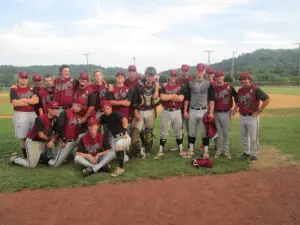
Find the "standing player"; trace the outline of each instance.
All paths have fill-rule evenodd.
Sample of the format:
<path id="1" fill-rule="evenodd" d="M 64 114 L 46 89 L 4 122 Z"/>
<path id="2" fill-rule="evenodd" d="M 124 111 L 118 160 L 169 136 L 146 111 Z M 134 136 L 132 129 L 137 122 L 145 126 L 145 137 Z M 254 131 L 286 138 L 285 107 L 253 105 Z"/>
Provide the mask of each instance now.
<path id="1" fill-rule="evenodd" d="M 128 122 L 127 118 L 122 114 L 121 113 L 116 111 L 112 112 L 112 107 L 109 101 L 104 101 L 103 104 L 103 109 L 104 113 L 100 118 L 100 126 L 105 124 L 108 128 L 112 135 L 112 149 L 115 153 L 116 156 L 118 160 L 118 166 L 117 168 L 111 175 L 115 177 L 120 175 L 124 173 L 125 172 L 124 167 L 124 159 L 125 151 L 128 150 L 129 146 L 130 146 L 131 140 L 128 134 L 127 135 Z"/>
<path id="2" fill-rule="evenodd" d="M 28 132 L 32 127 L 34 123 L 36 116 L 34 109 L 34 105 L 38 104 L 39 100 L 38 95 L 34 91 L 29 85 L 28 74 L 27 72 L 20 72 L 18 76 L 18 83 L 16 87 L 10 89 L 10 101 L 13 105 L 14 109 L 14 113 L 13 120 L 15 132 L 15 137 L 20 140 L 21 149 L 23 153 L 24 157 L 26 157 L 25 140 Z"/>
<path id="3" fill-rule="evenodd" d="M 34 125 L 30 131 L 27 136 L 26 143 L 26 147 L 27 157 L 23 158 L 19 157 L 14 152 L 8 162 L 23 166 L 27 168 L 35 168 L 38 164 L 41 154 L 45 152 L 46 148 L 54 149 L 54 143 L 57 137 L 55 133 L 56 125 L 57 110 L 59 109 L 59 103 L 52 101 L 49 103 L 48 114 L 41 115 L 35 119 Z"/>
<path id="4" fill-rule="evenodd" d="M 153 131 L 155 123 L 156 115 L 156 106 L 155 102 L 159 97 L 159 82 L 154 82 L 154 78 L 156 74 L 156 70 L 152 67 L 148 67 L 145 72 L 145 79 L 138 82 L 135 86 L 133 93 L 133 100 L 132 105 L 134 113 L 134 119 L 132 124 L 132 128 L 131 137 L 132 141 L 131 150 L 135 153 L 140 153 L 142 157 L 148 156 L 152 153 L 153 137 Z M 145 130 L 141 133 L 144 126 Z M 140 145 L 140 139 L 142 143 Z"/>
<path id="5" fill-rule="evenodd" d="M 214 86 L 216 83 L 215 78 L 214 80 L 215 76 L 215 72 L 214 68 L 210 67 L 209 66 L 206 70 L 206 72 L 208 76 L 208 81 Z"/>
<path id="6" fill-rule="evenodd" d="M 73 102 L 74 90 L 76 86 L 77 82 L 71 78 L 70 73 L 70 67 L 67 65 L 61 65 L 59 68 L 59 73 L 60 77 L 57 77 L 55 81 L 55 85 L 54 100 L 58 102 L 60 105 L 60 112 L 65 109 L 68 109 L 72 107 Z"/>
<path id="7" fill-rule="evenodd" d="M 213 87 L 208 80 L 204 79 L 205 71 L 205 64 L 199 63 L 196 67 L 196 79 L 189 82 L 186 95 L 184 106 L 184 110 L 185 118 L 189 118 L 189 135 L 188 139 L 189 141 L 189 145 L 188 156 L 192 156 L 194 153 L 194 147 L 196 140 L 198 126 L 200 126 L 202 139 L 202 143 L 204 144 L 204 157 L 209 158 L 208 148 L 209 144 L 209 139 L 207 136 L 205 127 L 202 121 L 204 115 L 209 109 L 209 116 L 213 119 L 214 107 L 214 91 Z"/>
<path id="8" fill-rule="evenodd" d="M 89 74 L 85 72 L 81 72 L 79 78 L 79 85 L 75 88 L 74 93 L 74 101 L 75 101 L 80 97 L 84 99 L 85 101 L 85 105 L 87 109 L 86 111 L 81 111 L 85 113 L 83 114 L 82 115 L 81 122 L 84 123 L 87 121 L 90 116 L 95 116 L 95 112 L 96 98 L 93 92 L 93 90 L 89 85 Z"/>
<path id="9" fill-rule="evenodd" d="M 94 117 L 90 117 L 87 123 L 89 132 L 83 136 L 80 140 L 78 145 L 78 149 L 75 156 L 74 161 L 77 164 L 86 167 L 81 173 L 86 176 L 99 171 L 99 170 L 110 171 L 110 166 L 108 163 L 115 158 L 115 152 L 111 150 L 109 146 L 104 141 L 103 134 L 98 133 L 98 120 Z"/>
<path id="10" fill-rule="evenodd" d="M 47 114 L 48 110 L 48 103 L 51 101 L 53 101 L 53 96 L 55 87 L 54 86 L 54 80 L 52 75 L 48 74 L 44 76 L 44 88 L 41 88 L 39 92 L 40 103 L 39 106 L 39 115 Z"/>
<path id="11" fill-rule="evenodd" d="M 105 98 L 108 88 L 107 82 L 104 79 L 104 75 L 102 71 L 100 70 L 96 70 L 94 73 L 94 78 L 95 82 L 94 83 L 89 85 L 93 92 L 96 97 L 96 104 L 95 108 L 96 112 L 96 117 L 99 118 L 103 112 L 102 111 L 102 103 L 105 99 Z"/>
<path id="12" fill-rule="evenodd" d="M 124 84 L 128 87 L 132 89 L 133 90 L 136 84 L 139 82 L 140 78 L 138 77 L 137 76 L 137 69 L 135 65 L 130 65 L 128 68 L 128 78 L 126 79 Z"/>
<path id="13" fill-rule="evenodd" d="M 161 118 L 160 131 L 160 146 L 159 151 L 155 157 L 157 159 L 163 156 L 164 154 L 163 152 L 164 148 L 171 124 L 175 135 L 178 148 L 180 152 L 180 156 L 185 157 L 185 152 L 183 152 L 183 144 L 182 134 L 183 136 L 182 118 L 180 109 L 182 106 L 184 99 L 184 94 L 182 90 L 176 81 L 177 81 L 178 72 L 176 70 L 172 70 L 169 72 L 168 83 L 160 89 L 160 98 L 163 109 Z"/>
<path id="14" fill-rule="evenodd" d="M 216 139 L 217 150 L 215 153 L 214 157 L 218 159 L 221 154 L 223 154 L 225 158 L 230 159 L 231 157 L 229 151 L 229 138 L 231 123 L 231 114 L 236 114 L 236 108 L 233 108 L 233 99 L 235 103 L 235 105 L 238 104 L 238 96 L 236 91 L 234 87 L 224 81 L 224 71 L 217 71 L 215 74 L 216 79 L 216 83 L 214 87 L 215 91 L 215 122 L 217 129 L 218 135 Z"/>
<path id="15" fill-rule="evenodd" d="M 39 92 L 42 87 L 42 76 L 38 74 L 34 74 L 32 77 L 33 85 L 34 90 L 37 92 Z"/>
<path id="16" fill-rule="evenodd" d="M 85 101 L 83 98 L 79 97 L 73 104 L 71 109 L 67 109 L 60 113 L 58 121 L 58 132 L 61 139 L 59 144 L 55 158 L 50 160 L 49 163 L 50 166 L 56 167 L 64 163 L 68 157 L 72 152 L 78 143 L 77 139 L 79 135 L 82 124 L 81 123 L 81 116 L 78 114 L 87 107 L 85 105 Z"/>
<path id="17" fill-rule="evenodd" d="M 240 80 L 242 87 L 238 91 L 238 104 L 240 116 L 240 131 L 242 139 L 243 149 L 244 153 L 239 157 L 242 159 L 248 159 L 248 163 L 251 164 L 256 160 L 258 156 L 259 140 L 259 114 L 267 107 L 270 102 L 269 96 L 258 87 L 252 83 L 251 78 L 251 74 L 247 72 L 242 72 L 240 75 Z M 260 106 L 260 101 L 263 103 Z"/>

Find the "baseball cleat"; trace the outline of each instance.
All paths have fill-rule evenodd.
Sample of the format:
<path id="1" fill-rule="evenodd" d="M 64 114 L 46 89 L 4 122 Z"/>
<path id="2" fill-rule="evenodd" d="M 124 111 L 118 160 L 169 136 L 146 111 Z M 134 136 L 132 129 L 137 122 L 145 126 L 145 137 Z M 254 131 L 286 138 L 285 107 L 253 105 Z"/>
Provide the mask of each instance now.
<path id="1" fill-rule="evenodd" d="M 249 163 L 247 164 L 254 164 L 255 161 L 259 159 L 258 158 L 254 156 L 251 156 L 249 157 L 247 162 Z"/>
<path id="2" fill-rule="evenodd" d="M 220 151 L 216 151 L 214 155 L 214 158 L 219 158 L 221 154 L 221 152 Z"/>
<path id="3" fill-rule="evenodd" d="M 188 156 L 193 156 L 194 154 L 194 150 L 193 149 L 189 149 L 187 153 Z"/>
<path id="4" fill-rule="evenodd" d="M 124 173 L 125 171 L 125 170 L 119 167 L 117 167 L 117 168 L 111 175 L 112 177 L 116 177 Z"/>
<path id="5" fill-rule="evenodd" d="M 249 158 L 250 156 L 250 154 L 244 153 L 238 158 L 241 160 L 245 160 Z"/>
<path id="6" fill-rule="evenodd" d="M 162 152 L 158 152 L 154 158 L 154 159 L 158 159 L 162 157 L 163 155 L 164 157 L 164 153 Z"/>
<path id="7" fill-rule="evenodd" d="M 223 152 L 223 156 L 227 159 L 231 159 L 231 156 L 229 152 L 227 151 L 225 152 Z"/>
<path id="8" fill-rule="evenodd" d="M 84 169 L 83 169 L 82 173 L 84 176 L 88 176 L 92 174 L 93 174 L 93 172 L 92 168 L 86 168 Z"/>
<path id="9" fill-rule="evenodd" d="M 187 156 L 188 156 L 186 152 L 180 152 L 179 155 L 183 158 L 187 158 Z"/>
<path id="10" fill-rule="evenodd" d="M 13 164 L 16 158 L 18 157 L 16 152 L 12 153 L 12 154 L 8 161 L 10 164 Z"/>
<path id="11" fill-rule="evenodd" d="M 142 146 L 140 153 L 141 158 L 144 159 L 146 158 L 145 148 L 143 147 Z"/>
<path id="12" fill-rule="evenodd" d="M 209 158 L 209 153 L 208 152 L 204 152 L 203 157 L 205 158 Z"/>

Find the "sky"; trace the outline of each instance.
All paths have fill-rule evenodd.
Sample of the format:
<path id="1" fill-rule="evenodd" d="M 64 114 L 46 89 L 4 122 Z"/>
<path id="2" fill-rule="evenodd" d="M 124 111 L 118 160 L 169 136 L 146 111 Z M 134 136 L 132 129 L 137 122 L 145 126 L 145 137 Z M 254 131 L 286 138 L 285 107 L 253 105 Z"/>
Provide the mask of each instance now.
<path id="1" fill-rule="evenodd" d="M 300 1 L 296 0 L 274 1 L 266 0 L 146 0 L 35 0 L 2 0 L 0 4 L 0 64 L 23 65 L 82 64 L 86 63 L 86 59 L 83 53 L 89 53 L 89 63 L 109 67 L 117 66 L 126 68 L 129 64 L 133 64 L 133 57 L 135 57 L 138 71 L 142 73 L 147 66 L 155 66 L 159 72 L 171 68 L 178 68 L 183 64 L 195 65 L 200 62 L 207 63 L 207 54 L 204 50 L 212 50 L 211 57 L 211 64 L 232 57 L 233 51 L 236 51 L 236 55 L 254 51 L 261 48 L 277 49 L 282 48 L 297 48 L 293 44 L 300 40 L 300 16 L 298 11 L 300 7 Z"/>

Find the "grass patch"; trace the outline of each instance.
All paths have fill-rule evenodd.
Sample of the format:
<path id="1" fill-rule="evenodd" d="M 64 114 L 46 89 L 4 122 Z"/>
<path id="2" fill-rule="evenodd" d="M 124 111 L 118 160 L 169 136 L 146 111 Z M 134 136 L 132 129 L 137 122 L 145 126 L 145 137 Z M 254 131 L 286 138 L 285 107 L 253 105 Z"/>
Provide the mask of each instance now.
<path id="1" fill-rule="evenodd" d="M 93 185 L 99 183 L 114 183 L 124 181 L 134 181 L 145 178 L 156 179 L 161 179 L 172 176 L 185 175 L 221 174 L 235 172 L 248 169 L 248 165 L 244 162 L 238 160 L 237 158 L 241 153 L 241 145 L 239 131 L 239 119 L 235 117 L 232 121 L 231 143 L 230 148 L 233 159 L 229 161 L 221 158 L 214 161 L 214 169 L 195 169 L 190 166 L 190 161 L 181 159 L 176 153 L 167 152 L 168 149 L 175 146 L 175 139 L 171 133 L 166 145 L 166 155 L 166 156 L 158 161 L 151 158 L 144 160 L 135 159 L 128 162 L 125 166 L 126 172 L 123 176 L 116 178 L 112 178 L 107 174 L 101 173 L 85 178 L 81 176 L 81 169 L 73 165 L 65 165 L 58 168 L 50 168 L 41 165 L 36 169 L 27 169 L 16 166 L 8 165 L 7 162 L 10 154 L 15 151 L 19 151 L 19 143 L 13 138 L 13 127 L 11 119 L 0 119 L 0 124 L 1 128 L 0 133 L 1 138 L 0 143 L 0 178 L 2 182 L 0 184 L 0 192 L 17 191 L 23 189 L 51 188 L 56 187 L 67 187 Z M 295 160 L 300 160 L 300 150 L 299 152 L 300 140 L 299 136 L 300 130 L 300 123 L 299 116 L 277 116 L 273 117 L 261 117 L 261 127 L 260 142 L 264 145 L 269 146 L 273 146 L 278 149 L 283 153 L 293 155 Z M 156 123 L 155 135 L 156 137 L 153 150 L 157 153 L 159 138 L 159 118 Z M 284 110 L 274 110 L 280 115 Z M 197 138 L 197 146 L 200 146 L 200 138 Z M 299 115 L 299 109 L 295 109 L 294 113 Z M 197 148 L 197 156 L 201 156 Z"/>
<path id="2" fill-rule="evenodd" d="M 0 103 L 0 115 L 12 115 L 13 113 L 13 108 L 11 103 L 10 102 L 6 102 L 4 103 Z"/>
<path id="3" fill-rule="evenodd" d="M 300 95 L 300 87 L 269 87 L 265 86 L 267 87 L 260 87 L 267 93 L 272 94 L 276 94 L 293 95 Z"/>

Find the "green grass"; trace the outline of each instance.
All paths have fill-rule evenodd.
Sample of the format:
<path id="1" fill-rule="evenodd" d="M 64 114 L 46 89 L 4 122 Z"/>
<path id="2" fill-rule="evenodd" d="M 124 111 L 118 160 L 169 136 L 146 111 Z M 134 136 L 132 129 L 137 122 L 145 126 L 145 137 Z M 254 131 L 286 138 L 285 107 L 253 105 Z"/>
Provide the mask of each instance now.
<path id="1" fill-rule="evenodd" d="M 5 100 L 9 101 L 9 95 L 5 96 L 0 95 L 0 100 Z"/>
<path id="2" fill-rule="evenodd" d="M 13 114 L 13 110 L 12 105 L 10 102 L 6 102 L 4 103 L 0 103 L 0 115 L 11 115 Z"/>
<path id="3" fill-rule="evenodd" d="M 221 174 L 235 172 L 248 169 L 248 165 L 244 162 L 238 160 L 237 158 L 241 153 L 241 146 L 239 132 L 239 119 L 235 118 L 232 122 L 231 147 L 230 147 L 233 159 L 229 161 L 222 159 L 214 160 L 214 169 L 194 169 L 190 164 L 190 160 L 184 160 L 178 157 L 177 153 L 168 152 L 167 149 L 175 146 L 175 140 L 171 133 L 166 145 L 166 156 L 158 161 L 151 158 L 146 160 L 134 159 L 125 165 L 126 171 L 124 175 L 117 178 L 112 178 L 107 174 L 101 173 L 85 178 L 81 176 L 81 169 L 73 164 L 69 165 L 65 165 L 58 168 L 49 168 L 45 166 L 39 166 L 35 169 L 27 169 L 16 166 L 8 165 L 7 161 L 11 153 L 15 151 L 19 151 L 19 143 L 13 138 L 13 128 L 11 119 L 1 119 L 0 124 L 1 128 L 0 133 L 1 138 L 0 143 L 0 192 L 4 192 L 17 191 L 23 189 L 28 189 L 81 186 L 108 182 L 112 183 L 124 181 L 135 181 L 139 179 L 149 178 L 154 179 L 161 179 L 172 176 L 185 175 Z M 285 110 L 266 110 L 278 117 L 265 117 L 261 118 L 261 136 L 260 141 L 262 145 L 273 146 L 285 153 L 294 155 L 294 160 L 300 160 L 300 150 L 299 152 L 300 140 L 299 136 L 300 130 L 300 109 L 293 110 L 289 109 L 293 116 L 281 116 Z M 159 120 L 157 120 L 155 132 L 156 139 L 155 140 L 154 151 L 158 151 L 159 133 Z M 197 141 L 197 147 L 200 143 L 200 137 Z M 200 156 L 198 149 L 197 156 Z"/>
<path id="4" fill-rule="evenodd" d="M 300 95 L 300 87 L 262 87 L 262 89 L 267 93 L 272 94 L 276 94 L 293 95 Z"/>

